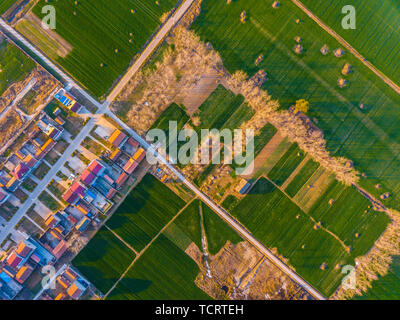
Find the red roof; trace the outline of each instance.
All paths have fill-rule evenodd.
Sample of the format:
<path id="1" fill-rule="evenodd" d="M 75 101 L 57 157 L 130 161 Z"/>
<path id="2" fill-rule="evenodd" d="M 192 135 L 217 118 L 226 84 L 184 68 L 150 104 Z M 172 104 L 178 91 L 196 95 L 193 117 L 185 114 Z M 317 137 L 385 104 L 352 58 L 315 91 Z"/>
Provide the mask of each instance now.
<path id="1" fill-rule="evenodd" d="M 30 154 L 25 157 L 24 162 L 29 168 L 34 168 L 32 167 L 36 164 L 37 160 Z"/>
<path id="2" fill-rule="evenodd" d="M 107 199 L 111 199 L 116 193 L 118 191 L 113 188 L 111 188 L 108 193 L 106 197 Z"/>
<path id="3" fill-rule="evenodd" d="M 124 171 L 118 178 L 116 181 L 117 186 L 119 189 L 128 178 L 128 176 Z"/>
<path id="4" fill-rule="evenodd" d="M 31 252 L 32 248 L 28 246 L 22 241 L 21 241 L 16 250 L 16 253 L 22 257 L 24 257 L 24 258 Z"/>
<path id="5" fill-rule="evenodd" d="M 18 256 L 15 252 L 14 250 L 10 255 L 7 260 L 7 264 L 13 268 L 16 268 L 18 265 L 22 260 L 22 258 Z"/>
<path id="6" fill-rule="evenodd" d="M 82 173 L 81 178 L 81 179 L 85 184 L 89 184 L 92 183 L 95 178 L 95 175 L 88 169 L 87 169 Z"/>
<path id="7" fill-rule="evenodd" d="M 30 275 L 32 273 L 33 269 L 32 267 L 28 265 L 23 265 L 16 275 L 16 280 L 21 284 L 25 282 L 25 281 Z"/>
<path id="8" fill-rule="evenodd" d="M 53 249 L 52 254 L 56 257 L 54 258 L 59 259 L 65 252 L 68 248 L 68 245 L 66 241 L 65 240 L 61 240 L 55 248 Z"/>
<path id="9" fill-rule="evenodd" d="M 41 260 L 41 258 L 37 255 L 34 253 L 30 256 L 30 259 L 37 263 L 39 263 Z"/>
<path id="10" fill-rule="evenodd" d="M 128 139 L 128 143 L 134 147 L 135 148 L 137 148 L 139 146 L 139 142 L 138 142 L 134 139 L 131 137 Z"/>
<path id="11" fill-rule="evenodd" d="M 19 180 L 29 171 L 29 167 L 28 167 L 23 163 L 22 162 L 17 165 L 17 167 L 12 171 L 13 176 Z"/>
<path id="12" fill-rule="evenodd" d="M 85 188 L 77 181 L 75 181 L 72 185 L 70 189 L 73 192 L 78 196 L 83 197 L 85 194 Z"/>
<path id="13" fill-rule="evenodd" d="M 63 200 L 70 204 L 74 203 L 78 198 L 78 195 L 75 193 L 70 189 L 63 195 Z"/>
<path id="14" fill-rule="evenodd" d="M 76 102 L 72 105 L 73 106 L 69 108 L 71 111 L 76 113 L 77 112 L 80 110 L 81 106 L 78 102 Z"/>
<path id="15" fill-rule="evenodd" d="M 93 160 L 95 161 L 92 161 L 88 167 L 88 168 L 92 173 L 96 175 L 104 168 L 102 164 L 100 164 L 97 160 Z"/>
<path id="16" fill-rule="evenodd" d="M 114 146 L 118 148 L 122 142 L 126 137 L 126 135 L 122 132 L 120 130 L 116 129 L 113 133 L 109 139 L 109 140 Z"/>
<path id="17" fill-rule="evenodd" d="M 123 169 L 126 173 L 131 174 L 132 174 L 134 170 L 138 167 L 139 163 L 135 161 L 131 158 L 125 165 Z"/>

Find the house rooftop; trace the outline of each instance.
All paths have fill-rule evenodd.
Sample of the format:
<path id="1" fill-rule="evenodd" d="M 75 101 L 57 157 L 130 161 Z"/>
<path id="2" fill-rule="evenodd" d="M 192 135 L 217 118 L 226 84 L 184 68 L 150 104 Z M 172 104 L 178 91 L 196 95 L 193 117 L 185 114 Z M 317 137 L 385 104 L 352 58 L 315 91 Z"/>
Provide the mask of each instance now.
<path id="1" fill-rule="evenodd" d="M 118 148 L 122 143 L 125 139 L 126 138 L 126 134 L 125 134 L 118 129 L 116 129 L 113 133 L 108 140 L 112 144 L 116 147 Z"/>

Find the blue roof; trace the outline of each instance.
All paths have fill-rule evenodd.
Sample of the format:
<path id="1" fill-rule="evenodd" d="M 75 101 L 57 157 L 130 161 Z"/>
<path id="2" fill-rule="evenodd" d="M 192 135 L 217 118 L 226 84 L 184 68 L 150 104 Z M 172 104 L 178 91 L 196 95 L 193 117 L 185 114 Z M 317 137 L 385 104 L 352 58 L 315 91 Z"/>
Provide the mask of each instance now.
<path id="1" fill-rule="evenodd" d="M 1 272 L 0 275 L 0 279 L 4 281 L 7 285 L 12 279 L 12 278 L 4 272 Z"/>

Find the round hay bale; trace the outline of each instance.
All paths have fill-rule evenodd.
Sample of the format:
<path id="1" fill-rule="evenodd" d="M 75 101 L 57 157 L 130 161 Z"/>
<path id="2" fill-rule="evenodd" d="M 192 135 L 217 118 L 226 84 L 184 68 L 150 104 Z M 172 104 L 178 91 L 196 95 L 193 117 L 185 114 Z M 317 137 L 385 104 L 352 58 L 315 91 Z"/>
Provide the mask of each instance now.
<path id="1" fill-rule="evenodd" d="M 338 80 L 338 86 L 341 88 L 343 88 L 347 86 L 348 85 L 348 81 L 345 79 L 341 78 L 339 79 Z"/>
<path id="2" fill-rule="evenodd" d="M 302 42 L 302 38 L 299 36 L 297 36 L 293 39 L 298 43 Z"/>
<path id="3" fill-rule="evenodd" d="M 326 270 L 327 269 L 327 265 L 325 262 L 321 264 L 320 269 L 322 270 Z"/>
<path id="4" fill-rule="evenodd" d="M 350 74 L 352 70 L 352 66 L 350 64 L 346 63 L 343 68 L 342 70 L 342 74 L 345 75 L 346 75 Z"/>
<path id="5" fill-rule="evenodd" d="M 300 247 L 303 249 L 305 249 L 305 244 L 304 244 Z"/>
<path id="6" fill-rule="evenodd" d="M 330 199 L 328 202 L 329 205 L 333 205 L 335 201 L 334 199 Z"/>
<path id="7" fill-rule="evenodd" d="M 240 17 L 240 21 L 241 23 L 245 23 L 246 21 L 247 14 L 246 11 L 242 11 Z"/>
<path id="8" fill-rule="evenodd" d="M 341 263 L 340 265 L 339 263 L 335 265 L 334 269 L 337 270 L 341 268 Z"/>
<path id="9" fill-rule="evenodd" d="M 344 54 L 345 53 L 343 49 L 339 48 L 338 48 L 334 51 L 334 55 L 339 58 L 340 56 L 341 58 Z"/>
<path id="10" fill-rule="evenodd" d="M 303 46 L 301 44 L 297 44 L 294 48 L 294 52 L 297 54 L 302 54 L 304 50 Z"/>
<path id="11" fill-rule="evenodd" d="M 278 1 L 274 1 L 272 5 L 273 8 L 276 9 L 280 7 L 280 3 Z"/>
<path id="12" fill-rule="evenodd" d="M 300 24 L 301 22 L 301 18 L 300 20 L 299 18 L 295 20 L 296 24 Z"/>
<path id="13" fill-rule="evenodd" d="M 297 214 L 296 219 L 299 219 L 300 217 L 300 215 L 298 215 Z"/>
<path id="14" fill-rule="evenodd" d="M 360 234 L 359 233 L 355 233 L 355 238 L 359 238 Z"/>
<path id="15" fill-rule="evenodd" d="M 325 44 L 320 50 L 320 51 L 323 55 L 327 55 L 329 53 L 329 49 L 327 45 Z"/>
<path id="16" fill-rule="evenodd" d="M 381 184 L 376 184 L 375 187 L 377 189 L 381 189 L 382 188 Z"/>
<path id="17" fill-rule="evenodd" d="M 314 230 L 317 230 L 321 228 L 322 227 L 322 223 L 320 222 L 317 223 L 313 226 Z"/>

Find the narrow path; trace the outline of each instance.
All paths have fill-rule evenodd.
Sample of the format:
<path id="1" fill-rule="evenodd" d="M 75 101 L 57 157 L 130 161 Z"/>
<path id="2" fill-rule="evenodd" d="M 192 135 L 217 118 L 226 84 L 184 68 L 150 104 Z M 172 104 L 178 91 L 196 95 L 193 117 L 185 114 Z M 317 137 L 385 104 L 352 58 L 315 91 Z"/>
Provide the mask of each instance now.
<path id="1" fill-rule="evenodd" d="M 132 251 L 134 252 L 137 257 L 138 253 L 133 247 L 132 247 L 122 238 L 115 232 L 105 224 L 104 223 L 104 227 L 108 230 L 123 243 Z"/>

